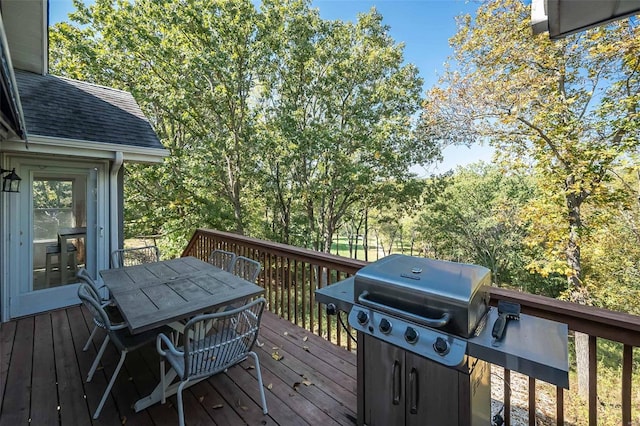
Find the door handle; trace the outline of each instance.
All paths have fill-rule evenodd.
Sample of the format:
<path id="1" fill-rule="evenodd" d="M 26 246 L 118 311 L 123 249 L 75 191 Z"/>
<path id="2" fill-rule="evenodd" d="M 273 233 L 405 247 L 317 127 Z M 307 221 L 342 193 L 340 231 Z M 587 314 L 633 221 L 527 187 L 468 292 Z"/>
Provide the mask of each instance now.
<path id="1" fill-rule="evenodd" d="M 419 389 L 418 376 L 416 368 L 412 368 L 409 377 L 409 405 L 411 414 L 417 414 L 418 410 Z"/>
<path id="2" fill-rule="evenodd" d="M 399 405 L 401 396 L 401 365 L 399 361 L 395 360 L 393 365 L 392 382 L 393 389 L 392 390 L 392 401 L 393 405 Z"/>

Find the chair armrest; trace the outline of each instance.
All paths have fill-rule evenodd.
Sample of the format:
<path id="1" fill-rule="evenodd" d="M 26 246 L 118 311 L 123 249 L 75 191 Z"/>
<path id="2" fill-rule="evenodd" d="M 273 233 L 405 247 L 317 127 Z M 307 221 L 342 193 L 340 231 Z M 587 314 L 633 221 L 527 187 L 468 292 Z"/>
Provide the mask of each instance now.
<path id="1" fill-rule="evenodd" d="M 114 331 L 124 329 L 128 327 L 127 323 L 123 322 L 119 323 L 113 324 L 111 324 L 111 330 Z"/>
<path id="2" fill-rule="evenodd" d="M 162 343 L 164 342 L 166 346 L 168 351 L 174 355 L 179 356 L 183 356 L 184 352 L 177 350 L 172 342 L 163 332 L 157 335 L 156 343 L 156 347 L 158 352 L 161 356 L 166 356 L 167 352 L 162 348 Z"/>

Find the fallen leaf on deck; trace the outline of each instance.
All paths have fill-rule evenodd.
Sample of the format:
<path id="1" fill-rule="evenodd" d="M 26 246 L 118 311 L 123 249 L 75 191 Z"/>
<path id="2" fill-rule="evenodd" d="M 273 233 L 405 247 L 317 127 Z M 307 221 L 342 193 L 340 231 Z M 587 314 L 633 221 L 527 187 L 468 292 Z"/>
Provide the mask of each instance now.
<path id="1" fill-rule="evenodd" d="M 236 402 L 236 406 L 244 411 L 245 411 L 249 408 L 246 406 L 242 405 L 241 400 L 239 400 Z"/>
<path id="2" fill-rule="evenodd" d="M 251 370 L 255 369 L 255 366 L 253 365 L 249 365 L 244 369 L 247 370 Z"/>
<path id="3" fill-rule="evenodd" d="M 200 396 L 198 399 L 200 403 L 201 402 L 202 403 L 204 399 L 204 396 Z"/>
<path id="4" fill-rule="evenodd" d="M 308 340 L 308 336 L 304 336 L 303 338 L 303 342 L 304 340 L 305 342 Z"/>
<path id="5" fill-rule="evenodd" d="M 127 418 L 128 417 L 124 416 L 121 421 L 122 426 L 123 425 L 126 424 L 127 420 Z"/>
<path id="6" fill-rule="evenodd" d="M 307 351 L 308 353 L 309 351 L 309 347 L 305 345 L 304 347 L 303 345 L 303 350 Z"/>
<path id="7" fill-rule="evenodd" d="M 272 350 L 277 350 L 280 348 L 276 346 L 274 346 L 273 345 Z"/>
<path id="8" fill-rule="evenodd" d="M 292 387 L 295 391 L 297 391 L 299 386 L 301 385 L 301 382 L 295 382 Z"/>
<path id="9" fill-rule="evenodd" d="M 284 336 L 288 336 L 288 332 L 286 330 L 283 334 Z"/>
<path id="10" fill-rule="evenodd" d="M 223 404 L 215 404 L 217 405 L 213 405 L 212 408 L 214 409 L 218 409 L 223 408 Z"/>
<path id="11" fill-rule="evenodd" d="M 267 386 L 267 387 L 270 391 L 273 387 L 273 384 L 271 383 L 270 382 Z"/>
<path id="12" fill-rule="evenodd" d="M 281 355 L 276 351 L 271 354 L 273 355 L 271 355 L 274 360 L 279 361 L 284 357 Z"/>
<path id="13" fill-rule="evenodd" d="M 306 385 L 304 386 L 309 386 L 313 384 L 311 381 L 305 379 L 305 380 L 302 381 L 302 384 Z"/>
<path id="14" fill-rule="evenodd" d="M 259 347 L 263 347 L 264 345 L 264 343 L 258 341 L 257 340 L 255 344 Z"/>

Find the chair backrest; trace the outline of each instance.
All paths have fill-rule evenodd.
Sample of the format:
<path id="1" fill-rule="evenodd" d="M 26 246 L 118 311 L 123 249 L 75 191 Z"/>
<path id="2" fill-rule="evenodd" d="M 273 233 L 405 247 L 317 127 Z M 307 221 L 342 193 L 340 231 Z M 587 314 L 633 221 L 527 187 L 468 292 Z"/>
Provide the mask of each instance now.
<path id="1" fill-rule="evenodd" d="M 251 350 L 257 338 L 262 315 L 266 301 L 264 298 L 259 298 L 245 305 L 232 310 L 211 314 L 201 315 L 193 318 L 185 325 L 184 336 L 190 336 L 185 340 L 184 351 L 184 370 L 182 380 L 210 376 L 226 369 L 243 360 Z"/>
<path id="2" fill-rule="evenodd" d="M 160 252 L 156 245 L 148 245 L 148 246 L 129 248 L 114 250 L 111 254 L 111 263 L 113 268 L 117 268 L 155 262 L 160 261 Z"/>
<path id="3" fill-rule="evenodd" d="M 100 287 L 90 275 L 85 268 L 80 268 L 76 274 L 77 279 L 82 283 L 89 285 L 93 291 L 98 297 L 100 301 L 104 301 L 109 299 L 103 293 L 104 286 Z"/>
<path id="4" fill-rule="evenodd" d="M 89 311 L 92 315 L 95 321 L 96 321 L 103 325 L 105 329 L 109 330 L 111 327 L 111 323 L 107 314 L 104 310 L 98 294 L 94 291 L 90 285 L 81 282 L 78 288 L 78 296 L 83 304 Z"/>
<path id="5" fill-rule="evenodd" d="M 209 257 L 208 262 L 213 265 L 217 267 L 226 271 L 230 271 L 236 257 L 235 253 L 217 249 L 212 251 Z"/>
<path id="6" fill-rule="evenodd" d="M 107 313 L 104 309 L 99 297 L 88 284 L 81 283 L 78 288 L 78 296 L 83 304 L 89 311 L 92 314 L 94 321 L 107 331 L 111 340 L 119 350 L 125 350 L 125 345 L 116 331 L 121 330 L 127 327 L 126 323 L 116 324 L 112 324 Z"/>
<path id="7" fill-rule="evenodd" d="M 231 267 L 231 272 L 235 275 L 240 277 L 250 282 L 255 283 L 260 272 L 261 268 L 261 264 L 255 260 L 242 256 L 237 256 L 234 261 L 233 265 Z"/>

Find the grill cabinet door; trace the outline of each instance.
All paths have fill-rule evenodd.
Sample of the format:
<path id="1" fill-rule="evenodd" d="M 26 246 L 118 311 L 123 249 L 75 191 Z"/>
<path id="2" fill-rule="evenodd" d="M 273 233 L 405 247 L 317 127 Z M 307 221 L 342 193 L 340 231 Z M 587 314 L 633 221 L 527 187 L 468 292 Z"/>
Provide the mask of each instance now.
<path id="1" fill-rule="evenodd" d="M 406 351 L 405 357 L 406 373 L 406 426 L 434 426 L 459 425 L 459 409 L 458 405 L 459 387 L 458 379 L 459 373 L 456 369 L 446 367 L 438 363 Z"/>
<path id="2" fill-rule="evenodd" d="M 404 361 L 405 351 L 371 336 L 364 335 L 364 344 L 362 349 L 364 353 L 364 424 L 368 426 L 378 426 L 403 425 L 405 421 L 405 376 Z"/>

